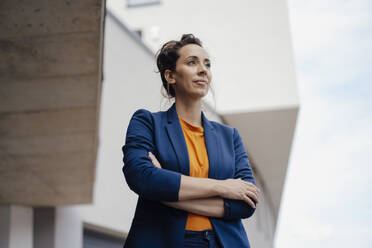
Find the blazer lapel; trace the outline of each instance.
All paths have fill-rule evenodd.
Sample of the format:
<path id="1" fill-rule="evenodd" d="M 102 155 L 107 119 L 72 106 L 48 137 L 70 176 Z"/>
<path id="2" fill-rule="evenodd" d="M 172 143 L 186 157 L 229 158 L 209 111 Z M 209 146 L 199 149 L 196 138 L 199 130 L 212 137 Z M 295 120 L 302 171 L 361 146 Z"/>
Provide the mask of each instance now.
<path id="1" fill-rule="evenodd" d="M 175 103 L 167 110 L 167 116 L 168 122 L 166 126 L 167 133 L 172 144 L 174 150 L 178 159 L 179 171 L 185 175 L 189 175 L 189 159 L 187 147 L 185 138 L 178 117 L 175 105 Z M 216 178 L 219 164 L 219 143 L 217 138 L 215 129 L 210 122 L 205 116 L 202 111 L 202 122 L 204 130 L 204 134 L 206 147 L 208 155 L 209 167 L 208 178 Z"/>
<path id="2" fill-rule="evenodd" d="M 208 178 L 216 178 L 219 164 L 219 153 L 220 155 L 219 147 L 219 143 L 217 137 L 216 132 L 214 128 L 210 122 L 205 116 L 203 112 L 202 113 L 202 119 L 204 131 L 205 142 L 207 150 L 209 163 L 209 167 Z"/>
<path id="3" fill-rule="evenodd" d="M 176 154 L 178 160 L 179 170 L 182 174 L 187 175 L 189 175 L 189 159 L 187 147 L 185 138 L 183 134 L 182 128 L 180 124 L 176 110 L 175 103 L 168 109 L 167 114 L 168 122 L 166 125 L 166 129 L 174 150 Z"/>

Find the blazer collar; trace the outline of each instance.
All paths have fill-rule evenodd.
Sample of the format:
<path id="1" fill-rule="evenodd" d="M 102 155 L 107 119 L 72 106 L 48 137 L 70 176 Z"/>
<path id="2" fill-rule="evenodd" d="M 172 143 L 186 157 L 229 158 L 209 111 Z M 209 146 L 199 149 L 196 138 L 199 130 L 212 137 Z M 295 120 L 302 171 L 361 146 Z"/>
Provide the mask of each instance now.
<path id="1" fill-rule="evenodd" d="M 168 124 L 166 125 L 166 129 L 170 140 L 177 156 L 178 160 L 179 171 L 185 175 L 189 175 L 189 157 L 185 138 L 183 134 L 182 128 L 179 121 L 176 109 L 175 102 L 167 111 L 167 116 Z M 220 159 L 219 161 L 220 150 L 219 143 L 216 134 L 215 130 L 211 123 L 205 116 L 202 111 L 202 123 L 204 130 L 205 142 L 207 150 L 209 163 L 209 169 L 208 178 L 216 178 Z"/>
<path id="2" fill-rule="evenodd" d="M 168 123 L 179 122 L 178 115 L 176 110 L 176 106 L 174 102 L 173 104 L 167 111 L 167 117 Z M 212 125 L 208 119 L 206 117 L 203 111 L 202 112 L 202 124 L 204 129 L 210 129 L 212 132 L 214 129 Z"/>

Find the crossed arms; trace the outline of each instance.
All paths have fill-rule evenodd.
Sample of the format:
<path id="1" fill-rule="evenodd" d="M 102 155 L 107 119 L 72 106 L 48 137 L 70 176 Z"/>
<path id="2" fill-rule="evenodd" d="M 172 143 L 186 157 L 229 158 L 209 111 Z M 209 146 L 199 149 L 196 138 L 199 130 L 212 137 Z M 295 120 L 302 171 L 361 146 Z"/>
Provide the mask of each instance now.
<path id="1" fill-rule="evenodd" d="M 255 204 L 248 196 L 248 195 L 258 202 L 258 197 L 259 189 L 254 184 L 238 179 L 217 180 L 206 178 L 199 178 L 181 175 L 181 183 L 179 191 L 179 201 L 175 202 L 162 202 L 166 205 L 196 214 L 213 217 L 224 217 L 224 203 L 223 198 L 243 200 L 249 204 L 253 208 L 255 208 Z M 154 166 L 161 169 L 161 165 L 153 154 L 149 151 L 149 156 Z"/>
<path id="2" fill-rule="evenodd" d="M 135 112 L 129 124 L 126 139 L 126 143 L 123 147 L 124 159 L 124 164 L 123 171 L 129 187 L 140 196 L 150 200 L 159 201 L 169 206 L 187 211 L 196 214 L 214 217 L 218 217 L 229 220 L 247 218 L 251 216 L 254 212 L 258 197 L 259 189 L 254 185 L 254 181 L 246 152 L 238 131 L 234 129 L 235 172 L 234 179 L 218 180 L 207 178 L 197 178 L 183 175 L 180 173 L 161 168 L 161 166 L 154 156 L 148 152 L 154 151 L 153 132 L 153 120 L 149 111 L 141 109 Z"/>

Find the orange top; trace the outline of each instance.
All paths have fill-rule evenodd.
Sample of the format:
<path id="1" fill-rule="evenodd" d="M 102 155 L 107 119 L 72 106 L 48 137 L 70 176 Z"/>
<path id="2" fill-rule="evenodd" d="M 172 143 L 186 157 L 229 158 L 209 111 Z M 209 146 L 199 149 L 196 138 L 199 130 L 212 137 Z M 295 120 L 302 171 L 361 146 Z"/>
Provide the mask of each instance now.
<path id="1" fill-rule="evenodd" d="M 204 134 L 204 128 L 202 127 L 192 125 L 184 120 L 178 116 L 183 131 L 187 146 L 189 157 L 190 164 L 189 165 L 190 176 L 195 177 L 208 178 L 209 164 L 208 156 L 205 143 Z M 213 229 L 210 221 L 208 217 L 193 214 L 189 213 L 188 218 L 186 224 L 186 230 L 201 231 L 207 229 Z"/>

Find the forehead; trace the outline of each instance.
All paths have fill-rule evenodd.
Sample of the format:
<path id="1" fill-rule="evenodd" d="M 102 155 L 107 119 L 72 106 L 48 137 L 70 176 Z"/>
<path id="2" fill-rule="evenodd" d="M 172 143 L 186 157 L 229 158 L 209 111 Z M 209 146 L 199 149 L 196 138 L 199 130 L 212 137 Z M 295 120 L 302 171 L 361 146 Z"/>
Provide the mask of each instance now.
<path id="1" fill-rule="evenodd" d="M 195 56 L 199 58 L 200 59 L 205 59 L 205 58 L 209 59 L 209 56 L 205 49 L 195 44 L 188 44 L 179 49 L 178 54 L 179 52 L 180 59 L 182 59 L 186 58 L 190 56 Z"/>

